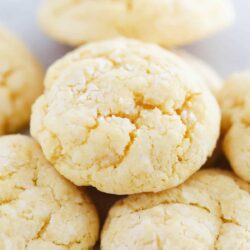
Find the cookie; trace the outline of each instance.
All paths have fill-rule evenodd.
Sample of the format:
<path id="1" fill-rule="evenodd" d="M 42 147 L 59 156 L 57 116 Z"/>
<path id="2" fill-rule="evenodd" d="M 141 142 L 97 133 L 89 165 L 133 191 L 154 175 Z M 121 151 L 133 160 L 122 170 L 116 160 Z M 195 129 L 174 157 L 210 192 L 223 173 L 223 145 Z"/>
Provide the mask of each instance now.
<path id="1" fill-rule="evenodd" d="M 118 202 L 111 210 L 102 231 L 101 244 L 101 250 L 107 250 L 120 249 L 127 250 L 134 249 L 138 250 L 167 249 L 175 250 L 186 249 L 199 250 L 203 249 L 234 250 L 250 249 L 250 185 L 242 181 L 229 172 L 217 169 L 201 170 L 195 174 L 185 183 L 176 188 L 158 193 L 154 194 L 150 193 L 146 194 L 133 195 L 125 199 Z"/>
<path id="2" fill-rule="evenodd" d="M 177 55 L 189 65 L 196 73 L 200 75 L 201 78 L 201 82 L 204 82 L 204 85 L 217 97 L 220 91 L 222 90 L 223 86 L 223 82 L 215 70 L 210 67 L 207 63 L 198 58 L 183 50 L 173 50 L 173 52 Z"/>
<path id="3" fill-rule="evenodd" d="M 31 133 L 41 145 L 45 156 L 61 174 L 79 186 L 91 185 L 104 192 L 116 194 L 128 194 L 141 192 L 158 191 L 175 186 L 181 183 L 202 166 L 215 147 L 219 132 L 220 122 L 220 112 L 217 102 L 210 92 L 201 87 L 200 78 L 181 60 L 173 54 L 158 46 L 128 39 L 115 39 L 89 44 L 74 51 L 54 64 L 48 71 L 45 82 L 46 90 L 34 105 L 31 120 Z"/>
<path id="4" fill-rule="evenodd" d="M 221 92 L 219 99 L 222 111 L 222 131 L 224 135 L 223 149 L 230 163 L 236 174 L 246 181 L 250 182 L 250 71 L 246 71 L 234 75 L 230 77 L 226 82 L 225 86 Z"/>
<path id="5" fill-rule="evenodd" d="M 180 0 L 176 1 L 156 0 L 120 0 L 116 1 L 110 0 L 81 0 L 77 1 L 69 0 L 44 0 L 39 13 L 39 22 L 44 31 L 52 37 L 62 42 L 70 45 L 77 46 L 87 42 L 91 42 L 121 36 L 125 36 L 149 42 L 157 43 L 169 47 L 186 44 L 206 37 L 218 31 L 227 26 L 232 22 L 234 15 L 233 7 L 230 0 Z"/>
<path id="6" fill-rule="evenodd" d="M 13 135 L 0 137 L 0 249 L 18 249 L 37 250 L 48 249 L 52 250 L 81 249 L 91 249 L 94 245 L 98 236 L 98 220 L 95 208 L 85 192 L 79 190 L 72 184 L 59 175 L 56 171 L 45 159 L 40 148 L 35 141 L 28 137 L 19 135 Z"/>
<path id="7" fill-rule="evenodd" d="M 43 74 L 40 66 L 31 54 L 19 40 L 4 27 L 0 26 L 0 98 L 1 102 L 0 111 L 0 135 L 16 132 L 23 128 L 28 123 L 31 111 L 31 106 L 34 101 L 42 92 L 42 86 Z"/>

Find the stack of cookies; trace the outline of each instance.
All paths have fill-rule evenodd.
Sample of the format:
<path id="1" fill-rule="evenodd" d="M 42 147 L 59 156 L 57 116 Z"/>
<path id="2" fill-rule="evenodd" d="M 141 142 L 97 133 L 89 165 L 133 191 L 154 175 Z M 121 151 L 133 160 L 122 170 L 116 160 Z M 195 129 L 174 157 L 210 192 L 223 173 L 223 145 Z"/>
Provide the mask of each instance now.
<path id="1" fill-rule="evenodd" d="M 201 39 L 229 25 L 233 21 L 234 13 L 230 0 L 43 0 L 38 19 L 44 31 L 60 42 L 79 47 L 56 62 L 47 70 L 44 80 L 41 66 L 20 41 L 4 27 L 0 28 L 0 139 L 0 250 L 92 250 L 100 238 L 101 250 L 198 250 L 202 249 L 221 250 L 250 250 L 250 72 L 235 74 L 224 83 L 214 70 L 204 62 L 175 47 Z M 83 186 L 91 186 L 102 192 L 98 194 L 104 204 L 108 202 L 104 193 L 115 195 L 119 201 L 112 206 L 102 227 L 95 206 L 91 199 L 96 200 L 96 192 L 85 190 Z M 30 136 L 14 135 L 30 122 Z M 222 160 L 223 151 L 231 166 L 231 171 L 227 162 Z"/>

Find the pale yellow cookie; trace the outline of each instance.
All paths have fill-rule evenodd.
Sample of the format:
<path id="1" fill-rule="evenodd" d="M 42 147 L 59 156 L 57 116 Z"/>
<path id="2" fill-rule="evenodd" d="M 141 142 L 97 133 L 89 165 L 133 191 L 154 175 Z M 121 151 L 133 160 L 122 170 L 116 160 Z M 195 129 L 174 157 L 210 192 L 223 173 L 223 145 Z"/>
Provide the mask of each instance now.
<path id="1" fill-rule="evenodd" d="M 219 98 L 221 106 L 223 118 L 222 121 L 222 131 L 224 135 L 224 140 L 223 145 L 224 151 L 227 157 L 230 162 L 232 167 L 236 173 L 238 175 L 243 179 L 250 182 L 250 71 L 246 71 L 238 74 L 235 74 L 228 79 L 221 93 Z"/>
<path id="2" fill-rule="evenodd" d="M 216 71 L 212 68 L 206 62 L 183 50 L 177 49 L 173 50 L 172 51 L 188 64 L 195 73 L 201 77 L 201 81 L 200 82 L 213 93 L 216 98 L 218 98 L 218 96 L 223 87 L 223 82 L 221 78 Z M 221 148 L 218 144 L 212 156 L 210 157 L 206 163 L 206 166 L 210 166 L 214 164 L 218 158 L 221 153 Z"/>
<path id="3" fill-rule="evenodd" d="M 150 191 L 158 191 L 175 186 L 181 183 L 202 166 L 215 147 L 219 132 L 220 122 L 220 112 L 216 100 L 209 91 L 201 86 L 199 77 L 181 60 L 173 54 L 155 45 L 127 39 L 115 39 L 86 45 L 76 50 L 54 64 L 49 70 L 45 81 L 46 91 L 38 100 L 33 108 L 31 123 L 31 133 L 41 145 L 46 158 L 53 164 L 60 173 L 77 185 L 91 185 L 105 192 L 117 194 L 126 194 Z"/>
<path id="4" fill-rule="evenodd" d="M 229 172 L 220 170 L 211 169 L 200 171 L 193 176 L 183 184 L 176 188 L 154 194 L 150 193 L 146 194 L 134 195 L 118 202 L 111 210 L 102 231 L 101 244 L 101 250 L 157 250 L 161 249 L 184 250 L 245 250 L 250 249 L 250 185 L 242 181 Z"/>
<path id="5" fill-rule="evenodd" d="M 42 28 L 52 37 L 60 41 L 74 46 L 79 45 L 85 42 L 90 42 L 120 36 L 125 36 L 150 42 L 154 42 L 169 47 L 186 44 L 206 37 L 229 25 L 233 19 L 234 13 L 232 5 L 230 0 L 114 0 L 44 0 L 39 13 L 39 21 Z"/>
<path id="6" fill-rule="evenodd" d="M 173 50 L 173 52 L 177 55 L 189 65 L 196 73 L 200 75 L 202 81 L 207 88 L 217 97 L 219 92 L 220 92 L 223 87 L 223 82 L 215 70 L 210 67 L 207 63 L 185 51 L 181 50 Z"/>
<path id="7" fill-rule="evenodd" d="M 98 236 L 98 219 L 95 208 L 85 192 L 78 190 L 75 186 L 58 174 L 54 168 L 45 160 L 40 148 L 35 141 L 28 137 L 19 135 L 13 135 L 0 137 L 0 250 L 7 250 L 87 250 L 93 248 Z"/>
<path id="8" fill-rule="evenodd" d="M 0 109 L 0 135 L 15 132 L 26 126 L 29 120 L 31 110 L 31 106 L 34 101 L 42 92 L 42 82 L 43 74 L 40 66 L 31 54 L 19 40 L 4 27 L 0 26 L 0 98 L 1 102 Z"/>

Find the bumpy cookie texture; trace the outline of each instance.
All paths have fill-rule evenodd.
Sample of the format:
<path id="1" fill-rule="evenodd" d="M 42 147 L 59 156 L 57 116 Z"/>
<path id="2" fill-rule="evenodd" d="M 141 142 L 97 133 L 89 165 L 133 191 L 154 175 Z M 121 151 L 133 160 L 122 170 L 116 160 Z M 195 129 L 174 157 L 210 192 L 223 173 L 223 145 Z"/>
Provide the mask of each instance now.
<path id="1" fill-rule="evenodd" d="M 157 46 L 127 39 L 116 39 L 87 45 L 82 47 L 65 57 L 50 68 L 45 81 L 46 91 L 38 100 L 34 106 L 31 122 L 31 132 L 41 145 L 44 153 L 47 158 L 57 169 L 60 173 L 77 185 L 92 185 L 105 192 L 119 194 L 125 194 L 149 191 L 158 191 L 178 185 L 200 168 L 214 149 L 219 132 L 220 114 L 218 106 L 215 99 L 210 92 L 201 87 L 200 80 L 186 64 L 173 54 Z"/>
<path id="2" fill-rule="evenodd" d="M 222 130 L 224 134 L 224 140 L 223 145 L 224 151 L 231 164 L 232 167 L 237 174 L 246 181 L 250 182 L 250 71 L 246 71 L 232 76 L 227 80 L 225 86 L 221 92 L 220 97 L 220 101 L 222 112 L 223 117 L 222 122 Z"/>
<path id="3" fill-rule="evenodd" d="M 196 57 L 182 50 L 173 50 L 173 52 L 177 55 L 189 65 L 196 73 L 200 75 L 201 79 L 201 82 L 217 97 L 220 91 L 222 90 L 223 86 L 223 82 L 221 78 L 219 76 L 207 63 Z"/>
<path id="4" fill-rule="evenodd" d="M 3 250 L 73 250 L 84 250 L 91 249 L 97 240 L 98 234 L 98 220 L 95 208 L 85 193 L 80 191 L 72 184 L 59 175 L 56 171 L 45 159 L 40 148 L 30 137 L 18 136 L 5 136 L 0 138 L 0 249 Z"/>
<path id="5" fill-rule="evenodd" d="M 11 34 L 4 27 L 0 26 L 0 98 L 1 102 L 0 111 L 0 134 L 5 134 L 14 132 L 21 129 L 28 123 L 31 111 L 31 106 L 34 101 L 42 92 L 42 71 L 40 66 L 31 54 L 18 39 Z"/>
<path id="6" fill-rule="evenodd" d="M 39 15 L 39 20 L 42 27 L 49 35 L 61 41 L 71 45 L 79 45 L 85 42 L 90 42 L 120 36 L 125 36 L 139 39 L 145 41 L 158 43 L 167 47 L 186 44 L 205 37 L 221 29 L 230 24 L 234 16 L 234 12 L 230 0 L 127 0 L 44 0 Z"/>
<path id="7" fill-rule="evenodd" d="M 120 249 L 127 250 L 134 249 L 139 250 L 166 249 L 177 250 L 186 249 L 199 250 L 203 249 L 226 250 L 235 250 L 250 249 L 250 185 L 242 181 L 229 172 L 221 170 L 210 169 L 199 171 L 185 183 L 178 187 L 173 189 L 154 194 L 150 193 L 146 194 L 134 195 L 118 202 L 110 211 L 102 232 L 101 247 L 102 250 L 112 250 Z"/>
<path id="8" fill-rule="evenodd" d="M 201 77 L 201 84 L 203 84 L 205 88 L 209 89 L 216 98 L 218 99 L 219 94 L 222 89 L 224 84 L 222 80 L 215 70 L 209 66 L 206 62 L 183 50 L 177 49 L 173 50 L 170 50 L 173 52 L 188 64 L 195 73 Z M 212 156 L 207 161 L 205 166 L 210 166 L 214 164 L 218 159 L 221 154 L 221 148 L 218 142 L 217 145 L 214 151 Z"/>

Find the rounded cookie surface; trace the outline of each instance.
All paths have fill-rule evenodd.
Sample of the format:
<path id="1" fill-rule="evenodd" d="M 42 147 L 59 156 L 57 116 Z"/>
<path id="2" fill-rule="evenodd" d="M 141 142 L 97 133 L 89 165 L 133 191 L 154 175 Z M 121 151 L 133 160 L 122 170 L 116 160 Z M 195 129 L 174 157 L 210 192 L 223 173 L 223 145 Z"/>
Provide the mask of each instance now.
<path id="1" fill-rule="evenodd" d="M 82 0 L 78 1 L 70 0 L 44 0 L 39 13 L 39 20 L 42 27 L 49 35 L 61 41 L 74 46 L 79 45 L 85 42 L 90 42 L 120 36 L 125 36 L 145 41 L 158 43 L 167 47 L 186 44 L 205 37 L 217 31 L 230 24 L 234 16 L 232 6 L 229 0 L 149 0 Z"/>
<path id="2" fill-rule="evenodd" d="M 95 208 L 89 199 L 86 193 L 80 191 L 72 184 L 59 175 L 53 167 L 47 162 L 42 154 L 40 147 L 29 137 L 18 135 L 4 136 L 0 138 L 0 249 L 14 249 L 41 250 L 45 249 L 56 250 L 64 250 L 89 249 L 94 246 L 98 236 L 98 220 Z"/>
<path id="3" fill-rule="evenodd" d="M 150 193 L 146 194 L 133 195 L 116 203 L 110 211 L 102 231 L 101 244 L 101 250 L 125 249 L 135 249 L 139 250 L 164 249 L 178 250 L 185 249 L 202 250 L 200 249 L 229 250 L 234 250 L 249 249 L 250 245 L 250 185 L 242 181 L 229 172 L 220 170 L 210 169 L 200 171 L 195 174 L 183 184 L 175 188 L 154 194 Z"/>
<path id="4" fill-rule="evenodd" d="M 223 82 L 215 70 L 214 70 L 205 62 L 198 58 L 183 50 L 173 50 L 173 52 L 188 64 L 196 73 L 200 75 L 201 79 L 201 82 L 204 82 L 204 85 L 217 97 L 219 93 L 223 87 Z"/>
<path id="5" fill-rule="evenodd" d="M 158 191 L 178 185 L 200 168 L 214 149 L 219 132 L 220 114 L 217 102 L 210 92 L 201 87 L 200 80 L 186 64 L 173 54 L 157 46 L 127 39 L 114 39 L 84 46 L 65 57 L 50 68 L 45 81 L 46 91 L 38 100 L 33 108 L 31 123 L 31 133 L 39 142 L 47 159 L 55 166 L 60 173 L 77 185 L 91 185 L 106 193 L 125 194 L 152 191 Z"/>
<path id="6" fill-rule="evenodd" d="M 226 155 L 229 160 L 232 167 L 236 173 L 238 175 L 243 179 L 250 182 L 250 71 L 247 71 L 232 75 L 226 82 L 224 87 L 220 94 L 219 99 L 222 111 L 222 131 L 224 134 L 224 140 L 223 145 L 224 151 Z"/>
<path id="7" fill-rule="evenodd" d="M 0 111 L 0 134 L 14 133 L 24 127 L 28 123 L 31 111 L 31 106 L 37 96 L 42 93 L 42 82 L 43 74 L 40 66 L 23 44 L 7 30 L 4 27 L 0 26 L 0 98 L 1 102 Z"/>

